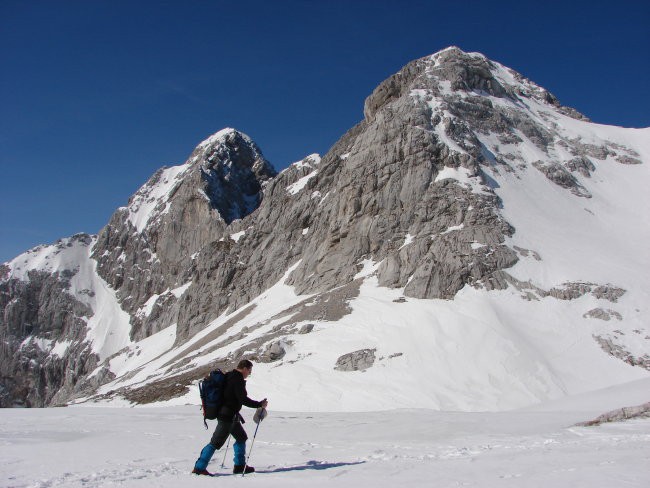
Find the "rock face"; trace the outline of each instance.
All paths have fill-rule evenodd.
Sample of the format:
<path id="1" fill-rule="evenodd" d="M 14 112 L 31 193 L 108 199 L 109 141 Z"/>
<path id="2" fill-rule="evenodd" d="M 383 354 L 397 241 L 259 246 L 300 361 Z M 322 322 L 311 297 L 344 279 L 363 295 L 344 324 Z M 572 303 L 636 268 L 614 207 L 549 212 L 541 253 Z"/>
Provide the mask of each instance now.
<path id="1" fill-rule="evenodd" d="M 91 393 L 97 386 L 112 376 L 104 369 L 92 379 L 86 376 L 98 366 L 98 360 L 86 341 L 86 323 L 95 312 L 76 295 L 87 296 L 94 293 L 87 288 L 74 293 L 71 289 L 73 279 L 79 272 L 72 262 L 58 269 L 54 268 L 35 270 L 15 262 L 13 270 L 7 264 L 1 267 L 2 279 L 0 286 L 0 307 L 3 311 L 0 333 L 0 373 L 2 380 L 0 391 L 0 407 L 20 406 L 39 407 L 64 403 L 71 397 Z M 52 247 L 50 253 L 46 247 L 37 248 L 24 255 L 26 263 L 30 257 L 54 263 L 58 255 L 63 255 L 71 249 L 86 250 L 93 241 L 92 236 L 81 234 L 60 241 Z"/>
<path id="2" fill-rule="evenodd" d="M 403 289 L 404 297 L 452 300 L 465 285 L 494 291 L 512 286 L 528 292 L 528 299 L 567 294 L 569 300 L 590 293 L 621 297 L 624 289 L 590 283 L 549 292 L 514 279 L 504 271 L 528 255 L 541 259 L 536 252 L 507 245 L 516 229 L 504 219 L 492 174 L 517 174 L 521 169 L 524 146 L 540 156 L 533 166 L 558 189 L 584 199 L 592 196 L 580 181 L 596 171 L 593 161 L 613 157 L 622 164 L 639 164 L 638 153 L 616 144 L 595 145 L 564 136 L 552 114 L 562 114 L 582 122 L 587 118 L 560 104 L 554 96 L 515 72 L 478 54 L 451 48 L 412 62 L 378 86 L 364 103 L 364 120 L 346 132 L 325 156 L 311 155 L 278 174 L 249 137 L 233 129 L 224 129 L 198 145 L 184 165 L 158 170 L 97 235 L 72 238 L 86 251 L 51 266 L 21 256 L 3 266 L 0 284 L 1 405 L 48 405 L 87 395 L 114 376 L 109 362 L 124 348 L 160 332 L 174 328 L 173 345 L 181 347 L 220 315 L 242 309 L 240 317 L 254 312 L 255 304 L 241 309 L 284 277 L 297 294 L 313 296 L 290 311 L 305 320 L 337 320 L 349 312 L 348 302 L 359 293 L 359 274 L 368 264 L 382 287 Z M 278 339 L 280 324 L 229 355 L 258 351 L 262 362 L 281 361 L 290 343 Z M 92 296 L 101 289 L 127 318 L 120 340 L 105 338 L 114 332 L 96 325 L 104 310 Z M 375 350 L 366 349 L 338 358 L 337 370 L 365 370 L 374 364 Z M 80 279 L 79 262 L 94 274 L 88 289 L 69 283 Z M 208 338 L 186 347 L 186 365 Z M 238 342 L 251 330 L 223 339 L 223 346 Z M 209 336 L 212 341 L 227 330 L 225 326 Z M 296 333 L 312 332 L 313 324 L 297 329 Z"/>

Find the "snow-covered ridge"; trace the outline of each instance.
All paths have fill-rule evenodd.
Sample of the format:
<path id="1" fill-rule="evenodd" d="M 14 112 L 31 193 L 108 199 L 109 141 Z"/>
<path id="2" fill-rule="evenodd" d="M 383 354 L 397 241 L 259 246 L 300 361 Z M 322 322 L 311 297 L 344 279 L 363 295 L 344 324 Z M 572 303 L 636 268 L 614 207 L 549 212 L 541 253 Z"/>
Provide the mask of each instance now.
<path id="1" fill-rule="evenodd" d="M 218 150 L 220 146 L 226 146 L 232 141 L 239 138 L 246 145 L 253 148 L 257 151 L 257 147 L 253 140 L 248 135 L 233 128 L 225 128 L 210 136 L 198 144 L 188 162 L 189 164 L 193 164 L 199 161 L 204 161 L 207 155 Z M 230 161 L 224 162 L 228 165 Z"/>
<path id="2" fill-rule="evenodd" d="M 427 63 L 426 72 L 431 76 L 436 76 L 438 69 L 446 66 L 448 62 L 455 63 L 462 58 L 472 61 L 483 67 L 487 68 L 496 81 L 506 90 L 499 95 L 517 101 L 520 97 L 533 98 L 555 109 L 560 108 L 559 101 L 545 89 L 512 69 L 488 58 L 480 52 L 464 52 L 460 48 L 452 46 L 423 59 Z M 473 94 L 490 95 L 486 91 L 473 89 Z M 571 110 L 572 114 L 580 118 L 585 118 L 580 114 Z"/>
<path id="3" fill-rule="evenodd" d="M 205 148 L 211 145 L 221 142 L 228 136 L 232 134 L 237 132 L 234 128 L 224 128 L 204 140 L 198 144 L 198 148 Z"/>
<path id="4" fill-rule="evenodd" d="M 313 168 L 314 166 L 318 166 L 321 162 L 321 157 L 318 153 L 314 153 L 307 156 L 301 160 L 293 163 L 290 165 L 298 169 L 307 168 Z"/>
<path id="5" fill-rule="evenodd" d="M 169 205 L 168 201 L 170 196 L 183 179 L 183 175 L 187 172 L 190 166 L 187 164 L 160 169 L 132 198 L 126 210 L 128 211 L 128 220 L 140 233 L 144 230 L 154 216 L 158 217 L 165 214 L 169 209 Z"/>
<path id="6" fill-rule="evenodd" d="M 76 273 L 83 262 L 87 259 L 90 250 L 97 237 L 86 234 L 78 234 L 71 237 L 61 239 L 52 245 L 40 245 L 18 256 L 7 263 L 10 270 L 7 278 L 29 281 L 28 273 L 33 270 L 52 274 L 66 272 Z"/>

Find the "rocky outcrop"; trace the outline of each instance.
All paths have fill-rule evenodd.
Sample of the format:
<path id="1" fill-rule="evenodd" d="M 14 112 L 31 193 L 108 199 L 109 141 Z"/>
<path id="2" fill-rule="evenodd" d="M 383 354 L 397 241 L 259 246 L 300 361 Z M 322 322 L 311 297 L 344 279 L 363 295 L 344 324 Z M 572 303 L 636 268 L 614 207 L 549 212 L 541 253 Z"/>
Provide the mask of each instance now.
<path id="1" fill-rule="evenodd" d="M 592 318 L 599 319 L 604 321 L 608 321 L 614 318 L 619 321 L 623 320 L 622 315 L 618 312 L 614 310 L 610 309 L 595 308 L 590 310 L 583 315 L 583 317 L 588 318 Z"/>
<path id="2" fill-rule="evenodd" d="M 283 358 L 286 354 L 285 343 L 282 341 L 276 341 L 270 343 L 266 345 L 264 350 L 259 359 L 263 362 L 274 362 L 279 360 Z"/>
<path id="3" fill-rule="evenodd" d="M 494 274 L 494 279 L 498 284 L 496 288 L 503 287 L 510 285 L 520 291 L 524 292 L 526 298 L 531 299 L 537 299 L 547 297 L 552 297 L 559 300 L 575 300 L 587 295 L 590 295 L 595 298 L 609 301 L 615 304 L 627 291 L 611 284 L 602 285 L 586 282 L 567 282 L 546 290 L 536 285 L 529 281 L 524 282 L 513 277 L 504 270 Z M 588 312 L 583 316 L 594 318 L 603 318 L 604 310 L 597 308 Z M 538 254 L 533 251 L 524 250 L 515 246 L 519 253 L 526 256 L 531 255 L 537 260 L 541 259 Z M 609 309 L 609 315 L 613 316 L 617 316 L 617 312 Z M 488 289 L 493 289 L 496 287 L 493 286 Z"/>
<path id="4" fill-rule="evenodd" d="M 375 359 L 375 355 L 376 349 L 364 349 L 356 351 L 344 355 L 338 358 L 334 369 L 347 372 L 356 371 L 363 371 L 373 366 Z"/>
<path id="5" fill-rule="evenodd" d="M 623 361 L 631 365 L 640 367 L 650 371 L 650 355 L 646 354 L 640 357 L 633 354 L 624 347 L 611 338 L 605 337 L 598 335 L 594 335 L 593 337 L 600 346 L 606 353 Z"/>
<path id="6" fill-rule="evenodd" d="M 543 173 L 547 178 L 561 187 L 570 190 L 574 195 L 587 198 L 591 198 L 592 195 L 588 192 L 568 170 L 558 163 L 545 164 L 540 161 L 532 164 L 535 165 L 533 166 Z M 575 163 L 575 158 L 568 164 L 572 166 L 572 162 Z"/>
<path id="7" fill-rule="evenodd" d="M 586 177 L 590 177 L 592 172 L 596 169 L 593 163 L 589 158 L 583 156 L 581 157 L 577 157 L 567 161 L 564 165 L 569 171 L 574 172 L 578 172 Z"/>
<path id="8" fill-rule="evenodd" d="M 603 423 L 618 422 L 631 419 L 640 418 L 646 418 L 650 417 L 650 402 L 648 402 L 637 406 L 625 407 L 608 412 L 592 420 L 578 423 L 577 426 L 595 426 L 603 424 Z"/>
<path id="9" fill-rule="evenodd" d="M 559 299 L 566 300 L 576 299 L 587 294 L 591 294 L 594 298 L 607 300 L 615 304 L 627 291 L 611 284 L 599 285 L 594 283 L 576 282 L 566 282 L 562 286 L 553 288 L 548 291 L 549 295 Z"/>

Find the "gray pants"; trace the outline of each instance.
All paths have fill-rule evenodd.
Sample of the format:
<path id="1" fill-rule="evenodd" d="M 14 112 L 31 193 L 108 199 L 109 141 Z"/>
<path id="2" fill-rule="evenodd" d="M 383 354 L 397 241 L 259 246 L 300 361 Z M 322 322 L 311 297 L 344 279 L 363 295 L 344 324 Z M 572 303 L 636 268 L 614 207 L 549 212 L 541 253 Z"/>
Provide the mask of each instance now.
<path id="1" fill-rule="evenodd" d="M 219 419 L 217 425 L 210 441 L 210 442 L 216 449 L 220 449 L 226 441 L 229 435 L 233 436 L 236 442 L 241 443 L 245 443 L 248 437 L 239 420 L 232 420 L 228 421 Z"/>
<path id="2" fill-rule="evenodd" d="M 234 458 L 234 462 L 235 466 L 245 466 L 245 456 L 247 435 L 242 426 L 239 420 L 221 420 L 220 418 L 210 441 L 202 450 L 200 455 L 195 464 L 195 469 L 202 470 L 206 469 L 215 451 L 221 448 L 226 441 L 229 435 L 233 436 L 236 442 L 233 444 Z"/>

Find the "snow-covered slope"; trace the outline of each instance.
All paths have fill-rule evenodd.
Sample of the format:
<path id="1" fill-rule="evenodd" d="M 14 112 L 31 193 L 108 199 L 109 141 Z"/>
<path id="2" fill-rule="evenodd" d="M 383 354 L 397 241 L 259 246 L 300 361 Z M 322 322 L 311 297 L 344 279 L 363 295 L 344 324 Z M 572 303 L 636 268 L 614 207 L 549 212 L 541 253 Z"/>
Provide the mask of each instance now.
<path id="1" fill-rule="evenodd" d="M 83 233 L 69 238 L 62 239 L 53 245 L 39 246 L 13 259 L 8 265 L 10 270 L 6 279 L 30 283 L 30 273 L 43 273 L 58 276 L 65 284 L 66 292 L 79 302 L 89 307 L 88 314 L 82 316 L 87 325 L 83 337 L 92 345 L 92 352 L 98 355 L 100 362 L 131 344 L 129 336 L 130 328 L 130 317 L 121 308 L 113 290 L 96 272 L 96 262 L 89 258 L 96 238 Z M 61 345 L 54 340 L 46 341 L 41 344 L 49 344 L 50 351 L 61 357 Z M 71 337 L 62 341 L 69 345 Z"/>
<path id="2" fill-rule="evenodd" d="M 342 137 L 325 156 L 311 155 L 277 175 L 248 136 L 226 128 L 200 144 L 185 164 L 157 172 L 96 237 L 78 237 L 32 251 L 4 265 L 2 281 L 4 372 L 19 369 L 23 378 L 48 377 L 42 388 L 62 380 L 58 401 L 197 403 L 196 380 L 216 364 L 227 367 L 244 355 L 257 362 L 251 396 L 268 396 L 276 409 L 291 411 L 369 411 L 402 408 L 501 412 L 650 377 L 650 277 L 650 226 L 644 224 L 650 208 L 650 129 L 627 129 L 594 124 L 521 75 L 480 55 L 451 48 L 413 62 L 381 84 L 365 102 L 365 119 Z M 40 397 L 50 402 L 54 392 L 43 391 Z"/>
<path id="3" fill-rule="evenodd" d="M 368 277 L 361 287 L 359 296 L 349 302 L 352 312 L 336 322 L 312 320 L 293 322 L 291 328 L 309 327 L 309 334 L 282 334 L 273 343 L 279 344 L 285 354 L 280 361 L 257 364 L 249 391 L 253 397 L 269 396 L 277 409 L 304 411 L 365 411 L 398 408 L 430 408 L 444 410 L 505 410 L 649 377 L 647 371 L 605 354 L 592 335 L 611 332 L 612 324 L 582 317 L 582 313 L 600 302 L 593 297 L 584 297 L 571 304 L 549 297 L 536 301 L 523 300 L 517 290 L 487 291 L 466 287 L 452 300 L 404 299 L 401 290 L 390 290 L 377 286 L 376 278 Z M 295 295 L 289 287 L 280 283 L 251 303 L 253 310 L 221 336 L 214 333 L 242 312 L 238 311 L 217 320 L 190 341 L 168 351 L 159 339 L 149 338 L 163 346 L 146 356 L 162 355 L 147 364 L 140 356 L 120 356 L 112 361 L 110 369 L 127 372 L 142 366 L 138 373 L 103 385 L 101 393 L 163 377 L 168 366 L 182 359 L 185 368 L 208 366 L 281 326 L 288 319 L 282 312 L 309 298 Z M 335 371 L 337 359 L 348 352 L 370 350 L 374 360 L 372 367 L 358 371 Z M 169 401 L 173 404 L 197 403 L 198 391 L 195 383 L 183 396 Z M 630 332 L 631 341 L 621 342 L 632 349 L 637 334 Z M 617 321 L 615 327 L 620 330 L 624 325 Z M 259 354 L 255 347 L 248 352 Z"/>

